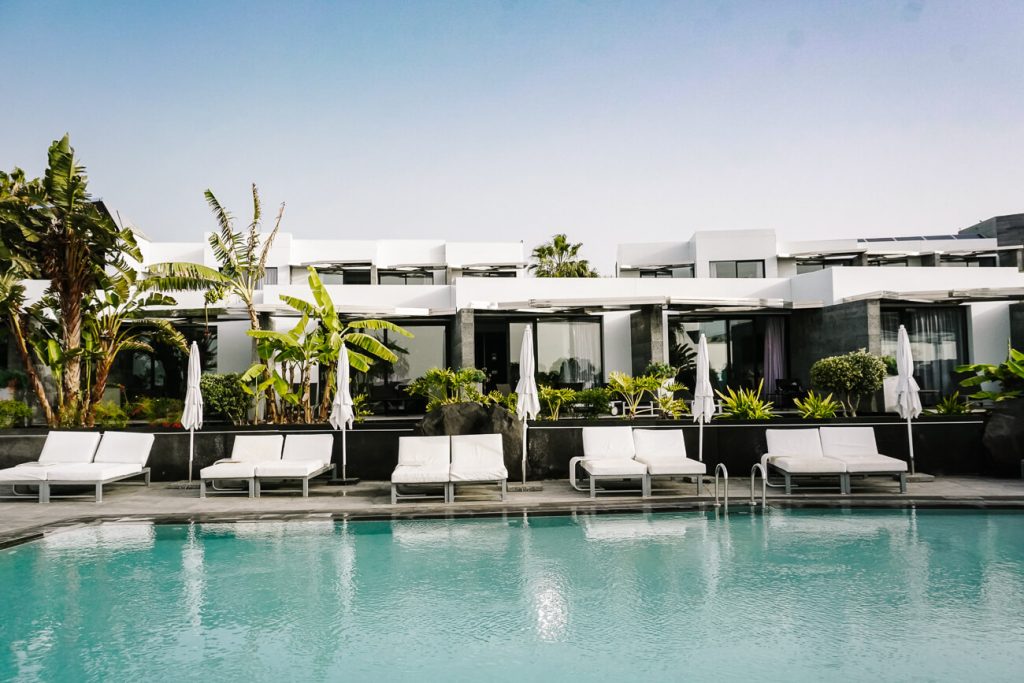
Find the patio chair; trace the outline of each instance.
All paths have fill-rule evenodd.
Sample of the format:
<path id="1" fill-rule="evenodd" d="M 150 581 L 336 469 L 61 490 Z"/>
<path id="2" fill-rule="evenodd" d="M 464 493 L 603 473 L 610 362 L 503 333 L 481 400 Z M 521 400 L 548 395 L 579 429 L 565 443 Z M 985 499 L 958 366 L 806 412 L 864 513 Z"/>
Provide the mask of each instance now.
<path id="1" fill-rule="evenodd" d="M 310 480 L 330 470 L 333 478 L 336 471 L 336 465 L 332 464 L 332 454 L 334 442 L 334 434 L 290 434 L 285 438 L 282 459 L 255 463 L 255 497 L 260 498 L 262 491 L 262 483 L 270 481 L 300 480 L 302 497 L 308 497 Z M 277 489 L 277 492 L 294 492 L 294 489 Z"/>
<path id="2" fill-rule="evenodd" d="M 706 473 L 706 465 L 702 462 L 687 458 L 684 438 L 682 429 L 633 429 L 633 437 L 635 452 L 635 460 L 646 465 L 649 479 L 652 483 L 651 493 L 653 493 L 653 480 L 657 478 L 678 479 L 692 476 L 697 486 L 697 496 L 701 493 L 703 478 Z"/>
<path id="3" fill-rule="evenodd" d="M 99 432 L 50 431 L 47 435 L 41 453 L 36 461 L 23 463 L 10 468 L 0 469 L 0 485 L 11 486 L 12 495 L 0 498 L 18 498 L 33 497 L 28 493 L 18 493 L 17 488 L 21 486 L 37 486 L 47 478 L 48 471 L 58 465 L 76 463 L 87 463 L 92 461 L 100 441 L 101 436 Z M 41 495 L 41 489 L 35 496 Z"/>
<path id="4" fill-rule="evenodd" d="M 257 464 L 280 461 L 284 437 L 280 434 L 260 435 L 241 434 L 234 437 L 231 458 L 220 460 L 200 471 L 200 498 L 207 498 L 207 481 L 211 483 L 212 492 L 229 494 L 232 490 L 217 488 L 217 482 L 236 481 L 246 481 L 249 498 L 255 497 L 255 472 Z"/>
<path id="5" fill-rule="evenodd" d="M 45 481 L 40 483 L 40 503 L 47 503 L 52 497 L 75 498 L 84 496 L 71 494 L 52 495 L 53 486 L 94 486 L 93 496 L 96 503 L 102 502 L 104 486 L 115 482 L 142 477 L 144 486 L 150 485 L 150 469 L 147 465 L 155 438 L 152 433 L 112 432 L 104 432 L 92 462 L 63 463 L 48 469 Z"/>
<path id="6" fill-rule="evenodd" d="M 596 498 L 598 483 L 602 481 L 623 481 L 639 479 L 641 483 L 640 494 L 645 498 L 650 495 L 650 482 L 647 465 L 634 459 L 635 449 L 631 427 L 583 427 L 582 432 L 584 456 L 571 458 L 569 465 L 570 482 L 574 488 L 581 491 L 576 478 L 576 466 L 580 465 L 589 477 L 589 490 L 591 498 Z M 636 492 L 636 489 L 618 489 L 617 491 Z M 606 491 L 612 490 L 601 487 Z"/>
<path id="7" fill-rule="evenodd" d="M 455 501 L 456 484 L 497 484 L 500 489 L 500 497 L 502 501 L 506 500 L 508 471 L 504 463 L 504 454 L 501 434 L 483 434 L 481 435 L 456 435 L 451 437 L 451 456 L 449 494 L 450 503 Z"/>
<path id="8" fill-rule="evenodd" d="M 905 461 L 878 453 L 874 429 L 869 427 L 823 427 L 819 429 L 823 455 L 827 458 L 834 459 L 845 464 L 848 477 L 847 489 L 852 483 L 853 474 L 859 477 L 876 476 L 887 476 L 894 477 L 898 483 L 900 493 L 906 493 L 908 465 Z"/>
<path id="9" fill-rule="evenodd" d="M 760 459 L 766 473 L 771 466 L 784 476 L 786 495 L 792 492 L 792 481 L 793 477 L 806 478 L 825 478 L 838 477 L 841 495 L 847 493 L 849 488 L 846 466 L 840 461 L 823 457 L 818 429 L 766 429 L 768 452 Z"/>
<path id="10" fill-rule="evenodd" d="M 447 436 L 431 436 L 427 437 L 399 437 L 398 463 L 391 477 L 391 504 L 397 504 L 400 499 L 432 499 L 441 498 L 446 502 L 450 502 L 450 493 L 451 439 Z M 435 489 L 440 486 L 443 492 L 441 496 L 427 493 L 416 494 L 402 492 L 411 489 Z"/>

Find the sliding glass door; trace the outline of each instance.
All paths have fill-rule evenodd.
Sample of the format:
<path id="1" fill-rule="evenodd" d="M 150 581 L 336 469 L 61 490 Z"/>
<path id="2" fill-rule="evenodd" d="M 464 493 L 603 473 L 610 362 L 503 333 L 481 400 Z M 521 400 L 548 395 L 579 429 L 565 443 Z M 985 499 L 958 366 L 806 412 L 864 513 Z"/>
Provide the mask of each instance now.
<path id="1" fill-rule="evenodd" d="M 899 325 L 905 325 L 909 336 L 914 363 L 915 378 L 921 388 L 921 400 L 926 405 L 933 405 L 941 398 L 959 389 L 959 379 L 954 367 L 967 362 L 965 309 L 959 307 L 890 307 L 882 309 L 882 355 L 895 356 L 896 352 Z"/>

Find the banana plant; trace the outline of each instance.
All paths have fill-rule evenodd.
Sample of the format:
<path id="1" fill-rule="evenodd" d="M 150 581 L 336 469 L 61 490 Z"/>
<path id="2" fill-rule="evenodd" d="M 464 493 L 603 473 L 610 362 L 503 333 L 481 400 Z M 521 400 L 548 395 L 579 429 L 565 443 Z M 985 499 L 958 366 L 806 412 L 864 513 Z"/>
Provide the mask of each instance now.
<path id="1" fill-rule="evenodd" d="M 663 384 L 663 379 L 653 375 L 644 375 L 633 377 L 621 372 L 609 372 L 609 389 L 622 398 L 624 406 L 624 415 L 631 419 L 635 418 L 639 410 L 639 406 L 645 398 L 654 399 Z M 670 405 L 665 405 L 666 410 L 673 407 Z"/>
<path id="2" fill-rule="evenodd" d="M 961 387 L 978 389 L 968 397 L 975 400 L 988 400 L 999 402 L 1020 397 L 1024 392 L 1024 353 L 1013 348 L 1008 343 L 1008 350 L 1007 359 L 999 365 L 981 363 L 962 365 L 955 368 L 956 373 L 970 373 L 972 376 L 960 381 Z M 984 384 L 998 384 L 998 388 L 994 390 L 984 389 Z"/>

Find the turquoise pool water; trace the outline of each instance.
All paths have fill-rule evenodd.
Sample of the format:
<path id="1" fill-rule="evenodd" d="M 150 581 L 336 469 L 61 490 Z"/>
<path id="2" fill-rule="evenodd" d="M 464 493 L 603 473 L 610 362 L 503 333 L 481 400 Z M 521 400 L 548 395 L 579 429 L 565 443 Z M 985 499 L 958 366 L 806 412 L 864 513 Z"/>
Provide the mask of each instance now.
<path id="1" fill-rule="evenodd" d="M 1024 515 L 1011 513 L 859 511 L 771 511 L 764 516 L 689 513 L 432 521 L 208 524 L 191 526 L 105 525 L 60 534 L 0 552 L 0 679 L 56 681 L 228 681 L 333 680 L 364 681 L 770 680 L 775 681 L 1024 681 Z"/>

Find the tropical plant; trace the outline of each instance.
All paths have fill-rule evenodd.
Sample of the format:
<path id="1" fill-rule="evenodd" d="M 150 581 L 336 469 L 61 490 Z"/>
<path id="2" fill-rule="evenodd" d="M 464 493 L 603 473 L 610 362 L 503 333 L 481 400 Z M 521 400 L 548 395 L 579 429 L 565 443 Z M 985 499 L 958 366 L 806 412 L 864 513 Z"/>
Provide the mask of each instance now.
<path id="1" fill-rule="evenodd" d="M 827 419 L 836 417 L 838 411 L 842 410 L 843 406 L 840 402 L 834 399 L 832 394 L 823 395 L 812 390 L 810 390 L 804 399 L 794 398 L 793 402 L 801 417 L 805 419 Z"/>
<path id="2" fill-rule="evenodd" d="M 1024 353 L 1014 349 L 1008 345 L 1008 353 L 1007 358 L 1001 365 L 980 363 L 957 366 L 954 370 L 959 373 L 969 373 L 973 375 L 961 381 L 961 387 L 978 389 L 968 397 L 972 399 L 999 402 L 1020 397 L 1024 392 Z M 999 384 L 997 389 L 985 389 L 984 384 Z"/>
<path id="3" fill-rule="evenodd" d="M 584 418 L 596 418 L 604 414 L 608 414 L 610 410 L 611 390 L 601 387 L 594 387 L 589 389 L 584 389 L 576 392 L 574 404 L 574 411 Z"/>
<path id="4" fill-rule="evenodd" d="M 47 167 L 42 178 L 28 181 L 20 168 L 0 175 L 0 267 L 7 278 L 0 285 L 0 308 L 7 318 L 18 352 L 43 413 L 50 425 L 74 425 L 83 422 L 90 397 L 88 381 L 83 375 L 84 343 L 87 309 L 95 292 L 109 288 L 112 279 L 130 270 L 129 261 L 142 261 L 132 230 L 120 227 L 101 202 L 94 201 L 88 193 L 85 168 L 79 164 L 67 135 L 49 146 Z M 51 406 L 28 349 L 34 347 L 37 359 L 49 368 L 59 382 L 56 409 Z M 23 280 L 47 280 L 46 308 L 26 309 Z M 53 329 L 48 339 L 36 339 L 34 320 L 46 314 Z"/>
<path id="5" fill-rule="evenodd" d="M 209 305 L 233 295 L 245 306 L 251 331 L 261 331 L 261 325 L 255 302 L 255 294 L 266 275 L 266 266 L 271 248 L 279 230 L 285 206 L 281 204 L 270 232 L 264 236 L 261 232 L 262 222 L 262 206 L 257 186 L 252 184 L 252 219 L 245 231 L 236 230 L 234 218 L 209 189 L 205 190 L 205 198 L 216 219 L 218 231 L 211 234 L 208 240 L 219 268 L 188 262 L 168 262 L 152 265 L 150 271 L 154 286 L 162 291 L 205 290 L 205 301 Z M 270 369 L 264 365 L 264 374 L 260 376 L 258 385 L 264 393 L 270 420 L 277 423 L 277 404 L 273 392 L 276 385 Z"/>
<path id="6" fill-rule="evenodd" d="M 514 391 L 507 394 L 503 394 L 496 390 L 492 390 L 482 398 L 484 405 L 495 405 L 503 407 L 512 414 L 516 414 L 517 410 L 517 402 L 518 396 Z"/>
<path id="7" fill-rule="evenodd" d="M 895 357 L 891 355 L 881 356 L 881 359 L 885 365 L 887 376 L 894 376 L 898 375 L 898 365 Z"/>
<path id="8" fill-rule="evenodd" d="M 863 349 L 845 354 L 821 359 L 813 364 L 810 371 L 811 381 L 816 387 L 839 396 L 843 406 L 843 414 L 855 416 L 862 399 L 873 394 L 881 389 L 886 375 L 886 365 L 880 357 L 869 353 Z"/>
<path id="9" fill-rule="evenodd" d="M 597 271 L 591 267 L 587 260 L 578 258 L 582 243 L 570 243 L 566 234 L 559 233 L 553 236 L 550 242 L 544 243 L 534 248 L 532 255 L 534 262 L 528 267 L 538 277 L 561 278 L 589 278 L 598 276 Z"/>
<path id="10" fill-rule="evenodd" d="M 929 415 L 959 415 L 971 413 L 973 408 L 971 402 L 960 398 L 959 391 L 954 391 L 953 393 L 943 398 L 934 406 L 930 409 L 922 412 Z"/>
<path id="11" fill-rule="evenodd" d="M 542 384 L 538 389 L 538 396 L 541 408 L 540 418 L 555 421 L 559 419 L 560 410 L 563 404 L 571 403 L 575 399 L 576 393 L 574 390 L 567 388 L 556 388 Z"/>
<path id="12" fill-rule="evenodd" d="M 25 422 L 31 420 L 32 416 L 32 412 L 28 405 L 24 402 L 19 400 L 0 400 L 0 429 L 8 429 L 16 426 L 20 426 Z"/>
<path id="13" fill-rule="evenodd" d="M 169 397 L 141 397 L 128 408 L 127 415 L 133 419 L 142 420 L 155 424 L 161 424 L 179 421 L 184 409 L 184 402 L 180 399 Z"/>
<path id="14" fill-rule="evenodd" d="M 94 421 L 96 426 L 106 429 L 122 429 L 129 423 L 129 414 L 119 405 L 111 401 L 100 401 L 94 405 Z"/>
<path id="15" fill-rule="evenodd" d="M 667 363 L 659 362 L 650 362 L 642 374 L 655 377 L 659 379 L 666 380 L 674 379 L 677 375 L 678 369 Z"/>
<path id="16" fill-rule="evenodd" d="M 427 402 L 427 412 L 444 405 L 450 405 L 468 402 L 483 403 L 483 396 L 478 387 L 486 380 L 484 371 L 474 368 L 464 368 L 456 371 L 450 368 L 431 368 L 405 388 L 408 394 L 424 398 Z"/>
<path id="17" fill-rule="evenodd" d="M 756 389 L 742 388 L 736 390 L 731 387 L 726 387 L 726 393 L 715 391 L 723 401 L 721 413 L 715 418 L 730 419 L 763 420 L 773 419 L 775 415 L 772 402 L 762 399 L 761 394 L 763 387 L 763 379 Z"/>
<path id="18" fill-rule="evenodd" d="M 204 401 L 204 406 L 210 415 L 219 415 L 229 420 L 235 425 L 240 425 L 246 422 L 253 402 L 252 398 L 240 381 L 241 375 L 237 373 L 217 374 L 202 374 L 200 381 L 200 388 Z"/>
<path id="19" fill-rule="evenodd" d="M 372 409 L 370 408 L 369 397 L 366 393 L 361 393 L 354 396 L 352 405 L 354 413 L 354 421 L 357 423 L 364 423 L 367 417 L 373 415 Z"/>
<path id="20" fill-rule="evenodd" d="M 656 393 L 656 405 L 659 415 L 665 418 L 672 419 L 678 419 L 684 415 L 689 413 L 689 407 L 683 399 L 675 397 L 675 392 L 682 390 L 684 387 L 680 384 L 673 383 L 668 385 L 663 385 L 661 390 Z"/>
<path id="21" fill-rule="evenodd" d="M 657 377 L 648 375 L 633 377 L 625 373 L 612 371 L 608 374 L 609 380 L 608 387 L 613 394 L 622 398 L 624 406 L 624 415 L 631 419 L 635 418 L 644 399 L 656 400 L 657 392 L 662 386 L 663 380 Z"/>
<path id="22" fill-rule="evenodd" d="M 366 372 L 375 361 L 395 362 L 398 356 L 380 341 L 362 330 L 388 330 L 411 338 L 411 333 L 389 321 L 370 319 L 341 322 L 330 296 L 314 268 L 310 266 L 308 281 L 314 299 L 312 303 L 292 296 L 281 295 L 280 299 L 301 314 L 299 321 L 290 331 L 251 330 L 247 333 L 257 340 L 257 361 L 239 378 L 242 385 L 250 395 L 270 395 L 268 411 L 272 418 L 289 422 L 311 423 L 317 420 L 326 421 L 333 396 L 336 370 L 342 344 L 347 348 L 350 366 L 358 371 Z M 318 414 L 315 418 L 311 394 L 312 373 L 318 369 L 324 372 L 326 380 Z"/>

